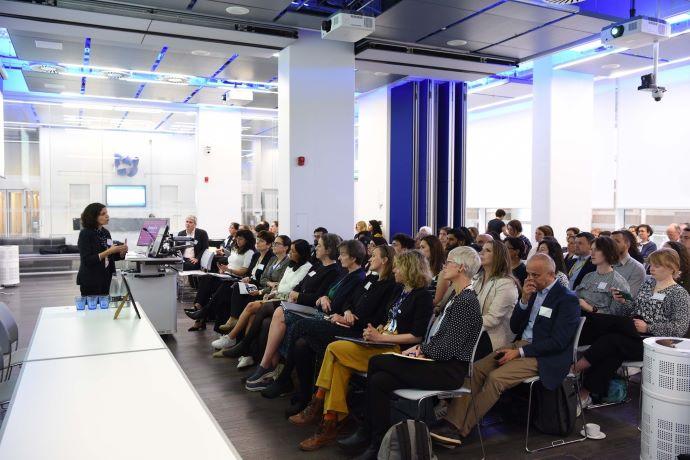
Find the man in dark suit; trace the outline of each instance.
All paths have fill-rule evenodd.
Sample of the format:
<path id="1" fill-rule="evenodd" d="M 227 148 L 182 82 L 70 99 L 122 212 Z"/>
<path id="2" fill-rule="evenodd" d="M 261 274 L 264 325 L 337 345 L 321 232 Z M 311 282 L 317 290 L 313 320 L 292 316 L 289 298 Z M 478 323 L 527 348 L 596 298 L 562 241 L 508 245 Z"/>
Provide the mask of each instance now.
<path id="1" fill-rule="evenodd" d="M 203 253 L 209 246 L 209 239 L 206 231 L 196 227 L 197 223 L 196 216 L 190 215 L 185 219 L 185 230 L 179 232 L 177 236 L 188 236 L 193 237 L 196 242 L 193 248 L 192 247 L 184 249 L 183 256 L 184 261 L 183 268 L 185 270 L 198 270 L 200 267 L 200 260 Z"/>
<path id="2" fill-rule="evenodd" d="M 575 236 L 575 257 L 568 270 L 569 286 L 571 290 L 575 290 L 582 280 L 585 275 L 596 270 L 596 266 L 591 261 L 591 245 L 595 238 L 594 235 L 588 232 L 581 232 Z"/>
<path id="3" fill-rule="evenodd" d="M 580 321 L 580 309 L 577 296 L 557 282 L 554 261 L 547 255 L 537 253 L 527 263 L 528 276 L 525 282 L 522 296 L 514 309 L 510 322 L 511 330 L 518 336 L 512 345 L 492 353 L 474 364 L 472 380 L 472 392 L 470 396 L 454 399 L 443 422 L 433 429 L 431 436 L 445 443 L 460 444 L 462 437 L 466 437 L 477 423 L 498 400 L 503 392 L 521 383 L 527 378 L 539 376 L 544 387 L 551 390 L 557 388 L 565 378 L 572 363 L 572 343 Z M 476 415 L 473 409 L 472 397 L 476 408 Z"/>

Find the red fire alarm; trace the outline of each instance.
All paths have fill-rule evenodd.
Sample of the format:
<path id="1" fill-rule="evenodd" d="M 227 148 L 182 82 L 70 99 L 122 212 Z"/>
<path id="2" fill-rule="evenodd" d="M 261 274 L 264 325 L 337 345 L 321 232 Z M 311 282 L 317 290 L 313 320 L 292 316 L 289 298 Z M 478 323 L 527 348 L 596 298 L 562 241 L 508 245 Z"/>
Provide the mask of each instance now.
<path id="1" fill-rule="evenodd" d="M 210 177 L 206 176 L 204 178 L 204 183 L 208 183 L 209 182 L 209 178 Z"/>
<path id="2" fill-rule="evenodd" d="M 297 165 L 300 166 L 304 166 L 305 164 L 305 158 L 304 156 L 301 156 L 297 157 Z"/>

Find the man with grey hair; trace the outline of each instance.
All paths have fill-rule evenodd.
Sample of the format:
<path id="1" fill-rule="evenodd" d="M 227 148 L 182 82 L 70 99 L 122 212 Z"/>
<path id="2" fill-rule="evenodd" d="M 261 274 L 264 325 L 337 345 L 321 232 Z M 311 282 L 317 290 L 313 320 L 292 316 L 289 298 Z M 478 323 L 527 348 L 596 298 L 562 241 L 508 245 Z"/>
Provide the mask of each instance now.
<path id="1" fill-rule="evenodd" d="M 186 236 L 194 238 L 194 246 L 186 248 L 183 253 L 183 270 L 196 270 L 200 269 L 200 260 L 203 253 L 209 246 L 209 238 L 206 231 L 196 227 L 197 223 L 197 218 L 193 215 L 188 215 L 185 220 L 185 230 L 179 231 L 178 236 Z"/>
<path id="2" fill-rule="evenodd" d="M 519 384 L 529 377 L 539 376 L 543 386 L 551 391 L 557 388 L 566 376 L 572 363 L 572 343 L 580 321 L 580 310 L 577 296 L 557 281 L 555 263 L 548 255 L 537 253 L 527 261 L 527 276 L 521 297 L 514 309 L 510 322 L 512 332 L 518 335 L 516 340 L 509 346 L 494 352 L 474 364 L 474 371 L 471 384 L 472 392 L 470 396 L 454 399 L 449 408 L 447 416 L 431 432 L 431 436 L 444 443 L 458 445 L 462 443 L 461 439 L 467 437 L 473 428 L 498 400 L 503 392 Z M 474 402 L 476 410 L 472 410 Z"/>
<path id="3" fill-rule="evenodd" d="M 669 240 L 675 242 L 679 242 L 681 234 L 681 226 L 677 223 L 672 223 L 667 227 L 666 232 L 666 234 Z"/>
<path id="4" fill-rule="evenodd" d="M 482 248 L 487 242 L 491 242 L 494 238 L 489 234 L 484 233 L 486 234 L 481 234 L 476 237 L 475 243 Z"/>

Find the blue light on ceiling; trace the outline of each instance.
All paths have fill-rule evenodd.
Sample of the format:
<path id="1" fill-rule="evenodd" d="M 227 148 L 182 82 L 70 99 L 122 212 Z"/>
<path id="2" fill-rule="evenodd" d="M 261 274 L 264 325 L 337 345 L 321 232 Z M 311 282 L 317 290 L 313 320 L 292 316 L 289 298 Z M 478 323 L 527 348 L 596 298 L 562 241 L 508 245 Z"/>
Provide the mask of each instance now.
<path id="1" fill-rule="evenodd" d="M 28 87 L 22 72 L 21 69 L 5 67 L 8 79 L 3 82 L 3 91 L 24 92 L 28 92 Z M 7 29 L 0 27 L 0 55 L 9 57 L 10 58 L 16 58 L 16 52 L 8 32 Z"/>
<path id="2" fill-rule="evenodd" d="M 155 72 L 158 68 L 166 54 L 168 50 L 168 46 L 163 46 L 157 56 L 154 62 L 151 67 L 151 72 Z M 138 99 L 141 95 L 147 83 L 141 83 L 138 88 L 134 96 L 134 99 Z M 119 123 L 118 124 L 118 128 L 120 128 L 122 124 L 129 114 L 129 111 L 126 111 L 123 115 Z"/>
<path id="3" fill-rule="evenodd" d="M 89 66 L 90 62 L 91 48 L 91 37 L 86 37 L 84 46 L 83 57 L 83 66 Z M 84 95 L 86 87 L 86 78 L 85 76 L 81 78 L 81 83 L 80 94 Z"/>

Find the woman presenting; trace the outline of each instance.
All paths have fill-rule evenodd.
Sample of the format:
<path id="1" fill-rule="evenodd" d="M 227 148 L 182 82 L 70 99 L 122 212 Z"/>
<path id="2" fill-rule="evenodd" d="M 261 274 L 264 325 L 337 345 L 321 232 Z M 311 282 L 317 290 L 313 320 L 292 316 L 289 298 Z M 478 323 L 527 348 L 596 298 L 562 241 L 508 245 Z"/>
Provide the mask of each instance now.
<path id="1" fill-rule="evenodd" d="M 105 295 L 109 294 L 112 277 L 115 272 L 115 261 L 120 260 L 124 257 L 128 249 L 127 244 L 115 246 L 109 232 L 105 227 L 109 221 L 109 216 L 105 205 L 98 203 L 90 203 L 81 214 L 82 229 L 79 234 L 78 245 L 81 263 L 78 271 L 77 280 L 82 296 Z"/>

